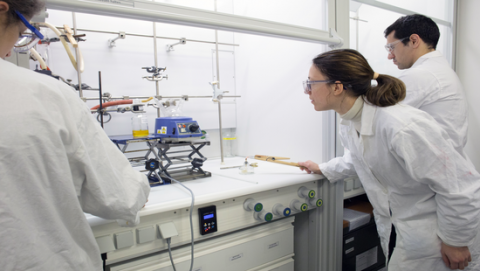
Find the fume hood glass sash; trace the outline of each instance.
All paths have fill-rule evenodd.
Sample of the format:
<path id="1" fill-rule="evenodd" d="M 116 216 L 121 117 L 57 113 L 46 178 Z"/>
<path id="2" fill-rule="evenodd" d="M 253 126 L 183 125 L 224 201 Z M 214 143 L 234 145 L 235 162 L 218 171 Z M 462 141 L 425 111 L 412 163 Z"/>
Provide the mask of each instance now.
<path id="1" fill-rule="evenodd" d="M 60 10 L 126 18 L 140 20 L 167 23 L 235 32 L 288 39 L 323 44 L 327 44 L 334 48 L 340 46 L 344 43 L 341 38 L 333 32 L 263 20 L 230 14 L 161 3 L 137 0 L 124 0 L 119 2 L 111 0 L 47 0 L 46 3 L 47 8 Z"/>
<path id="2" fill-rule="evenodd" d="M 452 27 L 453 13 L 452 15 L 453 5 L 453 0 L 424 0 L 420 2 L 415 0 L 416 1 L 407 0 L 403 1 L 389 0 L 351 0 L 356 2 L 365 4 L 379 8 L 406 15 L 421 14 L 425 15 L 429 17 L 439 25 L 443 25 L 448 27 Z"/>

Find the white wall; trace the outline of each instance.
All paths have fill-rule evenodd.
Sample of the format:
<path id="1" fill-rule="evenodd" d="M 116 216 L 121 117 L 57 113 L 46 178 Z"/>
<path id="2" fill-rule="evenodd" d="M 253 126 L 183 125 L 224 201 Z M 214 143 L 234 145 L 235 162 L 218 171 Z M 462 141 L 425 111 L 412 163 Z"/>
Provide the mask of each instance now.
<path id="1" fill-rule="evenodd" d="M 302 81 L 308 79 L 308 71 L 314 57 L 327 49 L 323 45 L 242 34 L 235 34 L 235 41 L 242 45 L 236 49 L 238 57 L 237 63 L 238 79 L 238 88 L 244 96 L 238 102 L 238 153 L 243 156 L 257 154 L 290 157 L 292 161 L 300 161 L 311 160 L 322 163 L 322 113 L 315 111 L 307 95 L 303 94 Z M 325 1 L 283 1 L 272 0 L 254 1 L 250 0 L 236 6 L 236 14 L 320 29 L 325 29 L 325 17 L 320 15 L 325 13 Z"/>
<path id="2" fill-rule="evenodd" d="M 467 154 L 475 166 L 477 170 L 480 170 L 480 107 L 478 106 L 480 99 L 479 83 L 480 67 L 480 36 L 478 33 L 478 27 L 480 24 L 480 18 L 477 13 L 480 9 L 480 1 L 476 0 L 459 0 L 457 35 L 457 48 L 456 71 L 462 83 L 467 96 L 467 100 L 469 105 L 469 126 L 468 141 L 465 149 Z"/>

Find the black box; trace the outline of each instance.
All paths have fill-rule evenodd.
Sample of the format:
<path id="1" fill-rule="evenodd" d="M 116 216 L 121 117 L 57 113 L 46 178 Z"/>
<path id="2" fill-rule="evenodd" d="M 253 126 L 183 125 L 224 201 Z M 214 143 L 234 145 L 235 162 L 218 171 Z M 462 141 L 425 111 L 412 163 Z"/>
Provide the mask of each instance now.
<path id="1" fill-rule="evenodd" d="M 342 254 L 343 252 L 342 271 L 376 271 L 385 267 L 385 257 L 380 244 L 380 239 L 378 235 L 375 223 L 372 219 L 369 223 L 347 233 L 343 238 L 343 247 Z"/>

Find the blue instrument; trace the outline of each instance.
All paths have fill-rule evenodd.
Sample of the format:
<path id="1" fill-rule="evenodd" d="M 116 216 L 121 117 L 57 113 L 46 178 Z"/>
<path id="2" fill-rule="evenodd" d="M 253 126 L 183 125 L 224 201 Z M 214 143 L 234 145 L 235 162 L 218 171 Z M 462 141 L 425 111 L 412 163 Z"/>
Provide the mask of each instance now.
<path id="1" fill-rule="evenodd" d="M 162 138 L 162 141 L 175 141 L 175 142 L 196 140 L 202 138 L 203 134 L 197 122 L 192 119 L 193 118 L 176 116 L 177 117 L 161 117 L 156 119 L 155 124 L 155 136 Z"/>

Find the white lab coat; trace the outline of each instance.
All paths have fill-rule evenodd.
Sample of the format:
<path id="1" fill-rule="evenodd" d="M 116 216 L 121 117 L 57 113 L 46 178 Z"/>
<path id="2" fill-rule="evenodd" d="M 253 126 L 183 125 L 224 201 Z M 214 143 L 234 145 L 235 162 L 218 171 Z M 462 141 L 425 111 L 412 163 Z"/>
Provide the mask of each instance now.
<path id="1" fill-rule="evenodd" d="M 135 223 L 138 212 L 146 202 L 150 189 L 146 175 L 133 170 L 126 158 L 109 139 L 99 125 L 94 121 L 88 108 L 79 98 L 77 93 L 65 84 L 50 77 L 19 67 L 0 59 L 0 111 L 2 116 L 0 120 L 0 265 L 1 271 L 20 270 L 24 271 L 81 270 L 102 270 L 102 263 L 99 250 L 84 212 L 107 219 L 120 219 Z"/>
<path id="2" fill-rule="evenodd" d="M 461 82 L 456 74 L 451 68 L 447 61 L 440 52 L 434 51 L 421 56 L 410 69 L 405 70 L 399 78 L 405 83 L 407 92 L 406 98 L 402 102 L 426 112 L 432 116 L 448 134 L 453 141 L 455 149 L 465 157 L 464 148 L 467 141 L 468 126 L 467 117 L 468 106 Z"/>
<path id="3" fill-rule="evenodd" d="M 454 246 L 469 246 L 474 260 L 468 270 L 478 270 L 478 250 L 479 242 L 477 236 L 480 218 L 480 176 L 472 164 L 456 151 L 446 132 L 427 113 L 406 105 L 398 105 L 387 107 L 377 107 L 364 103 L 360 135 L 356 131 L 352 122 L 341 120 L 340 135 L 344 146 L 350 150 L 350 160 L 346 162 L 340 157 L 319 166 L 327 179 L 335 181 L 341 174 L 335 172 L 338 166 L 336 159 L 349 164 L 342 168 L 352 168 L 358 175 L 373 207 L 378 231 L 382 241 L 382 247 L 387 256 L 392 221 L 397 230 L 397 242 L 388 271 L 449 270 L 442 261 L 440 250 L 441 241 Z M 391 218 L 389 208 L 392 212 Z"/>

